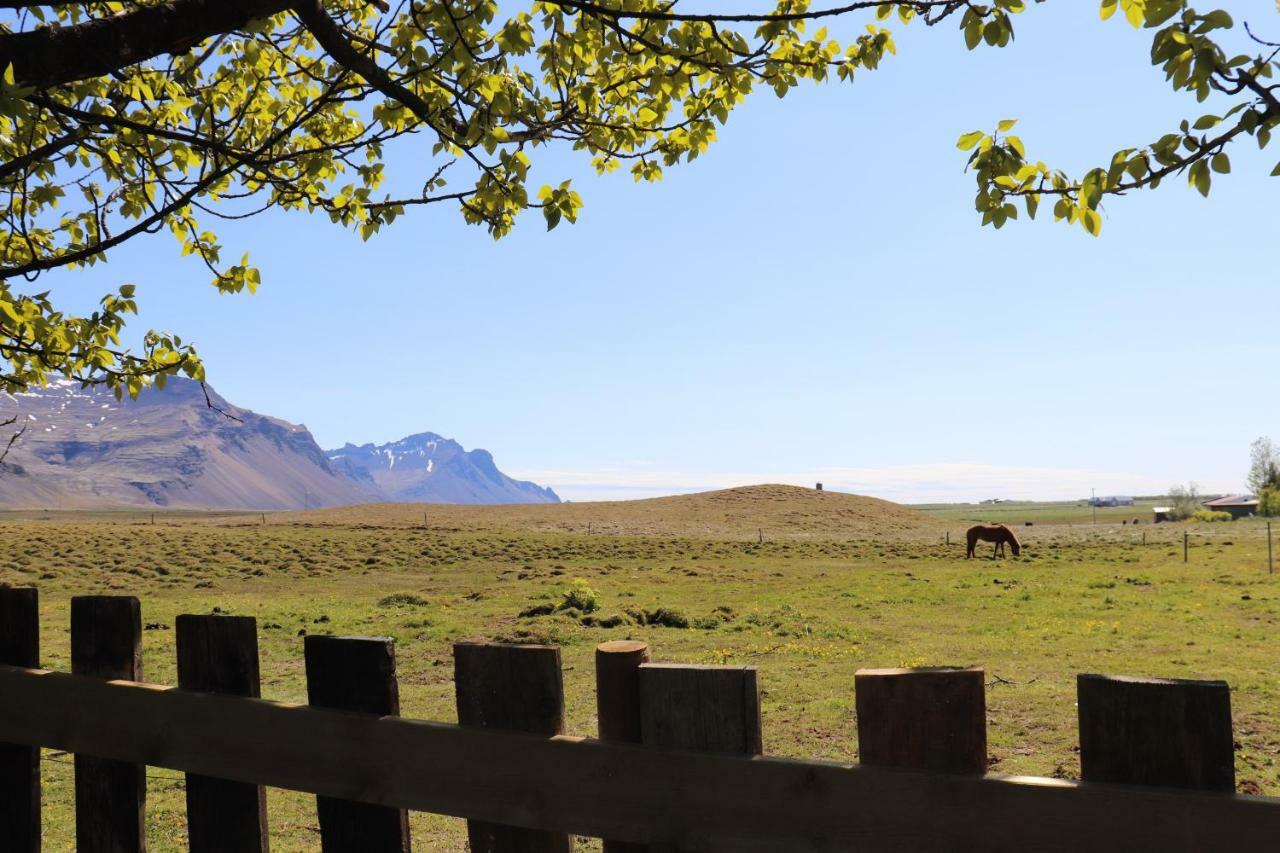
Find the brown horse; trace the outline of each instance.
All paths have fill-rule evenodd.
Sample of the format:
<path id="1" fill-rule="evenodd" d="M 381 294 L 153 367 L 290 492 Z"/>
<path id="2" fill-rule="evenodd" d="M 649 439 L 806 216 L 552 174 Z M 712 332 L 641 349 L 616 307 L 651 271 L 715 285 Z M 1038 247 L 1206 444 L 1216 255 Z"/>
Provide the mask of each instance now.
<path id="1" fill-rule="evenodd" d="M 969 528 L 966 535 L 967 539 L 967 549 L 966 558 L 973 558 L 977 541 L 995 542 L 992 558 L 994 560 L 997 554 L 1004 555 L 1004 546 L 1007 542 L 1014 557 L 1019 556 L 1021 547 L 1020 543 L 1013 531 L 1003 523 L 994 525 L 977 525 Z"/>

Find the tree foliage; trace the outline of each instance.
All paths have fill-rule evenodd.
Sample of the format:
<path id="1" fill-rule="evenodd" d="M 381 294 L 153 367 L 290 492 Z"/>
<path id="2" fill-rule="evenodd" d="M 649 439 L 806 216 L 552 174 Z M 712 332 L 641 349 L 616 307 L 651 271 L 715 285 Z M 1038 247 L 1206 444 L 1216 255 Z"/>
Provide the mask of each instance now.
<path id="1" fill-rule="evenodd" d="M 1250 468 L 1247 477 L 1247 483 L 1250 494 L 1261 496 L 1268 490 L 1280 491 L 1280 450 L 1268 437 L 1260 437 L 1250 445 Z"/>
<path id="2" fill-rule="evenodd" d="M 1170 515 L 1173 520 L 1182 520 L 1190 518 L 1200 509 L 1200 490 L 1198 484 L 1193 481 L 1185 485 L 1174 485 L 1169 490 L 1168 496 L 1172 505 Z"/>
<path id="3" fill-rule="evenodd" d="M 637 181 L 657 181 L 665 170 L 703 155 L 737 104 L 761 89 L 782 96 L 804 81 L 851 82 L 895 54 L 893 27 L 952 24 L 970 49 L 1007 46 L 1026 0 L 858 2 L 814 10 L 807 0 L 780 0 L 764 13 L 699 12 L 668 0 L 534 0 L 526 6 L 483 0 L 216 0 L 133 0 L 102 2 L 0 0 L 0 291 L 0 387 L 15 391 L 60 374 L 134 394 L 150 379 L 180 372 L 201 379 L 204 370 L 194 349 L 176 336 L 151 332 L 138 353 L 119 346 L 125 317 L 136 310 L 131 287 L 106 296 L 91 317 L 68 316 L 27 284 L 48 271 L 99 264 L 115 246 L 140 235 L 166 230 L 225 293 L 256 289 L 261 277 L 247 255 L 224 250 L 211 224 L 275 209 L 320 214 L 368 239 L 417 206 L 454 204 L 465 220 L 501 238 L 525 210 L 540 209 L 548 229 L 576 219 L 584 202 L 568 180 L 528 187 L 534 157 L 551 145 L 579 150 L 600 173 L 627 168 Z M 1226 12 L 1197 12 L 1184 0 L 1101 0 L 1102 18 L 1121 12 L 1130 24 L 1152 30 L 1152 58 L 1175 88 L 1202 101 L 1216 90 L 1235 102 L 1224 114 L 1198 117 L 1144 147 L 1126 148 L 1077 179 L 1030 160 L 1010 121 L 960 137 L 978 184 L 977 207 L 984 222 L 999 227 L 1018 214 L 1017 199 L 1032 216 L 1042 198 L 1054 199 L 1054 216 L 1099 233 L 1101 200 L 1181 175 L 1206 194 L 1213 174 L 1229 172 L 1228 148 L 1248 136 L 1265 146 L 1280 112 L 1271 84 L 1276 48 L 1231 57 L 1220 43 L 1237 32 Z M 387 191 L 389 168 L 412 169 L 416 192 L 400 196 Z M 863 26 L 847 43 L 831 38 L 825 23 L 844 18 Z"/>

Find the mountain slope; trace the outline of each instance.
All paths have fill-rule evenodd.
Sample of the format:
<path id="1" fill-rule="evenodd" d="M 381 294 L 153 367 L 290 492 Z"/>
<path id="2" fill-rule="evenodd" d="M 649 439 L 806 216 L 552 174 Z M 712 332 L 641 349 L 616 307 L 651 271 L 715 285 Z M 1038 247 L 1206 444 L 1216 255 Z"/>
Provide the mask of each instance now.
<path id="1" fill-rule="evenodd" d="M 329 462 L 363 487 L 387 501 L 474 504 L 557 503 L 560 498 L 551 490 L 526 481 L 517 481 L 498 470 L 490 453 L 481 449 L 467 451 L 457 442 L 432 433 L 423 433 L 385 444 L 348 445 L 326 453 Z"/>
<path id="2" fill-rule="evenodd" d="M 170 379 L 165 389 L 147 389 L 135 400 L 117 401 L 109 391 L 59 379 L 48 387 L 12 396 L 0 394 L 0 420 L 17 415 L 28 427 L 0 469 L 0 505 L 11 507 L 48 507 L 157 506 L 187 508 L 293 509 L 348 504 L 370 500 L 373 496 L 346 476 L 334 470 L 306 428 L 231 405 L 210 389 L 211 402 L 228 415 L 209 409 L 199 384 L 186 379 Z"/>

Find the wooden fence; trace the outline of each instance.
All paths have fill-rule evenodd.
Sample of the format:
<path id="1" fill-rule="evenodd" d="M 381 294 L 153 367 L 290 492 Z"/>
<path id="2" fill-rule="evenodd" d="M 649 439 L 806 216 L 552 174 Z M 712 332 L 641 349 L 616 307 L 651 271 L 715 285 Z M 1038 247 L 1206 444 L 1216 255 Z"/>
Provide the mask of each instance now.
<path id="1" fill-rule="evenodd" d="M 71 675 L 40 670 L 36 590 L 0 588 L 0 850 L 27 853 L 40 848 L 40 747 L 75 753 L 76 847 L 83 853 L 143 851 L 146 765 L 185 771 L 191 851 L 267 851 L 268 837 L 264 785 L 314 793 L 324 852 L 403 853 L 410 849 L 407 808 L 466 818 L 472 851 L 485 853 L 570 851 L 573 835 L 604 837 L 609 853 L 644 851 L 1061 851 L 1272 851 L 1280 848 L 1280 800 L 1235 794 L 1229 690 L 1226 683 L 1078 676 L 1081 782 L 986 775 L 985 679 L 981 669 L 862 670 L 855 683 L 860 765 L 763 757 L 756 669 L 652 664 L 642 642 L 608 642 L 597 649 L 598 740 L 565 735 L 560 656 L 557 647 L 461 643 L 454 647 L 458 725 L 400 719 L 392 640 L 308 636 L 304 647 L 309 705 L 290 705 L 259 699 L 256 625 L 249 617 L 180 616 L 176 624 L 178 688 L 142 684 L 140 603 L 130 597 L 79 597 L 71 600 Z"/>

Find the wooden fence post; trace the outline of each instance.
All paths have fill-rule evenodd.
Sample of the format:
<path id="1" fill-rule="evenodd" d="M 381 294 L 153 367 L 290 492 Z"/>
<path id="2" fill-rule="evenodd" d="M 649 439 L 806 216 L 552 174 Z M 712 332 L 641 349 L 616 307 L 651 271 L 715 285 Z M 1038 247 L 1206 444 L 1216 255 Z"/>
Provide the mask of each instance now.
<path id="1" fill-rule="evenodd" d="M 980 668 L 923 668 L 919 669 L 863 669 L 855 673 L 859 760 L 862 764 L 955 774 L 984 774 L 987 769 L 985 698 L 985 671 Z"/>
<path id="2" fill-rule="evenodd" d="M 1077 678 L 1081 772 L 1083 781 L 1232 792 L 1235 788 L 1233 743 L 1229 688 L 1225 681 L 1195 681 L 1122 677 L 1082 674 Z"/>
<path id="3" fill-rule="evenodd" d="M 260 684 L 256 621 L 251 617 L 208 615 L 180 615 L 175 619 L 178 685 L 180 689 L 260 698 Z M 269 848 L 264 787 L 193 774 L 186 774 L 186 794 L 189 846 L 190 853 L 220 853 L 227 850 L 242 853 L 265 853 Z"/>
<path id="4" fill-rule="evenodd" d="M 763 753 L 756 667 L 643 664 L 640 669 L 641 725 L 642 743 L 647 746 L 705 752 L 757 755 Z M 675 853 L 682 849 L 668 843 L 657 843 L 648 847 L 652 853 Z"/>
<path id="5" fill-rule="evenodd" d="M 641 665 L 649 662 L 648 645 L 640 641 L 623 640 L 603 643 L 597 646 L 595 657 L 597 693 L 598 734 L 601 741 L 639 744 L 642 738 L 639 669 Z M 604 853 L 643 853 L 647 848 L 643 845 L 605 840 L 603 844 Z"/>
<path id="6" fill-rule="evenodd" d="M 39 853 L 41 840 L 40 829 L 41 788 L 40 783 L 40 749 L 20 745 L 0 743 L 0 837 L 3 841 L 3 848 L 18 853 Z M 30 668 L 39 667 L 38 594 L 36 588 L 0 588 L 0 664 Z"/>
<path id="7" fill-rule="evenodd" d="M 399 716 L 399 700 L 395 661 L 394 641 L 388 638 L 364 638 L 311 635 L 305 638 L 304 649 L 309 704 L 315 707 L 385 716 Z M 400 809 L 317 796 L 317 808 L 323 853 L 408 853 L 411 847 L 407 811 Z"/>
<path id="8" fill-rule="evenodd" d="M 145 849 L 145 766 L 77 754 L 75 758 L 76 846 L 78 853 L 143 853 Z M 79 596 L 71 600 L 71 660 L 73 674 L 110 680 L 142 681 L 140 604 L 137 598 L 126 596 Z"/>
<path id="9" fill-rule="evenodd" d="M 756 667 L 643 664 L 640 668 L 641 723 L 643 745 L 697 751 L 757 755 L 763 752 L 759 708 Z"/>
<path id="10" fill-rule="evenodd" d="M 1189 532 L 1184 529 L 1184 563 L 1189 563 Z"/>
<path id="11" fill-rule="evenodd" d="M 557 646 L 462 642 L 454 644 L 455 689 L 459 725 L 550 735 L 562 734 L 564 729 L 564 705 L 560 650 Z M 571 837 L 562 833 L 524 829 L 476 821 L 467 821 L 471 853 L 565 853 L 574 849 Z"/>

